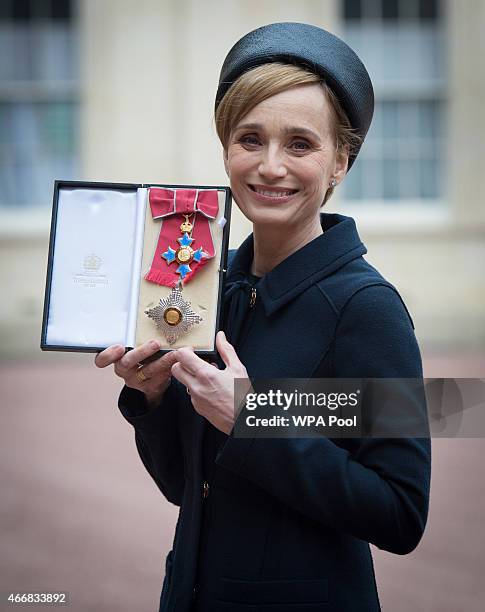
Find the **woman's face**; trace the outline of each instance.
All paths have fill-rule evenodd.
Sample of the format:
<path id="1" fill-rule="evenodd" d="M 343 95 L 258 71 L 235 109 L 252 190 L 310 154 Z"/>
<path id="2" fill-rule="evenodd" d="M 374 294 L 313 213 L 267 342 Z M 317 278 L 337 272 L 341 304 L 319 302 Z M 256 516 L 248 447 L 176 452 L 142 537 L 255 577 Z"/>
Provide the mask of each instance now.
<path id="1" fill-rule="evenodd" d="M 347 155 L 337 155 L 331 120 L 331 110 L 320 84 L 309 84 L 295 87 L 275 95 L 260 103 L 239 122 L 232 131 L 224 159 L 234 198 L 244 215 L 255 224 L 275 224 L 296 228 L 316 221 L 330 181 L 333 177 L 339 182 L 344 177 L 347 166 Z"/>

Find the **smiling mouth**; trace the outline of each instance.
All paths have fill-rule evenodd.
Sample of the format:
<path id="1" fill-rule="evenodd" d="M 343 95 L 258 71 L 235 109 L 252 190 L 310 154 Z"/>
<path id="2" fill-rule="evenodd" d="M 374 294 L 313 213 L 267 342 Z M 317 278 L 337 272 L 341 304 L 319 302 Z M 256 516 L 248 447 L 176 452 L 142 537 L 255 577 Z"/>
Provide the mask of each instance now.
<path id="1" fill-rule="evenodd" d="M 281 198 L 288 197 L 296 193 L 299 190 L 294 190 L 274 187 L 272 188 L 255 185 L 249 185 L 250 189 L 256 193 L 263 196 L 275 198 Z"/>

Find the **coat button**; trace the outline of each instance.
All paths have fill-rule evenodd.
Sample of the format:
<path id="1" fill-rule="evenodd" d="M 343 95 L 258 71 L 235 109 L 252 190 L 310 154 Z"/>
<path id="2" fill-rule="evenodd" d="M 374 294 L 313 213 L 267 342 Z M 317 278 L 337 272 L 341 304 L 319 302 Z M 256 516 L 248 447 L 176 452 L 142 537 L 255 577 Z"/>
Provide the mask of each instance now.
<path id="1" fill-rule="evenodd" d="M 205 499 L 208 497 L 209 493 L 209 483 L 206 481 L 204 481 L 202 486 L 203 490 L 203 499 Z"/>

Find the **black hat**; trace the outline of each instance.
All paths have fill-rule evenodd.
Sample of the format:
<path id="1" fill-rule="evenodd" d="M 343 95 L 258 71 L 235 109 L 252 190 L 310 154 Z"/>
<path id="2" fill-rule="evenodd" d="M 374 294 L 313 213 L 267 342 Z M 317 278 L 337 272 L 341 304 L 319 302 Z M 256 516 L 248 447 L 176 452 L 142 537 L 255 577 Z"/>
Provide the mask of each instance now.
<path id="1" fill-rule="evenodd" d="M 366 68 L 352 49 L 338 37 L 316 26 L 300 23 L 285 22 L 266 25 L 248 33 L 233 46 L 226 57 L 221 70 L 215 105 L 217 107 L 227 91 L 237 78 L 252 68 L 267 63 L 277 62 L 298 65 L 322 77 L 336 95 L 350 122 L 351 126 L 363 140 L 369 128 L 372 119 L 374 107 L 374 96 L 372 84 Z M 349 169 L 357 155 L 360 146 L 349 159 Z"/>

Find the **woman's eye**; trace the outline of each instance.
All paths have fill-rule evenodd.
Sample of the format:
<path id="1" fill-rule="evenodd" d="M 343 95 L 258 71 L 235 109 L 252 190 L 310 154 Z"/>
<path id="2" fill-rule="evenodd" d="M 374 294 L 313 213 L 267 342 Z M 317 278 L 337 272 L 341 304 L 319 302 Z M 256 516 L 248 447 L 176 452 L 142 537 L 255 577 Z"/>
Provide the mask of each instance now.
<path id="1" fill-rule="evenodd" d="M 294 150 L 298 152 L 304 152 L 310 150 L 310 146 L 308 142 L 302 140 L 299 140 L 292 142 L 290 146 Z"/>
<path id="2" fill-rule="evenodd" d="M 259 140 L 256 136 L 252 135 L 245 135 L 240 138 L 239 142 L 244 145 L 252 146 L 256 146 L 260 144 Z"/>

